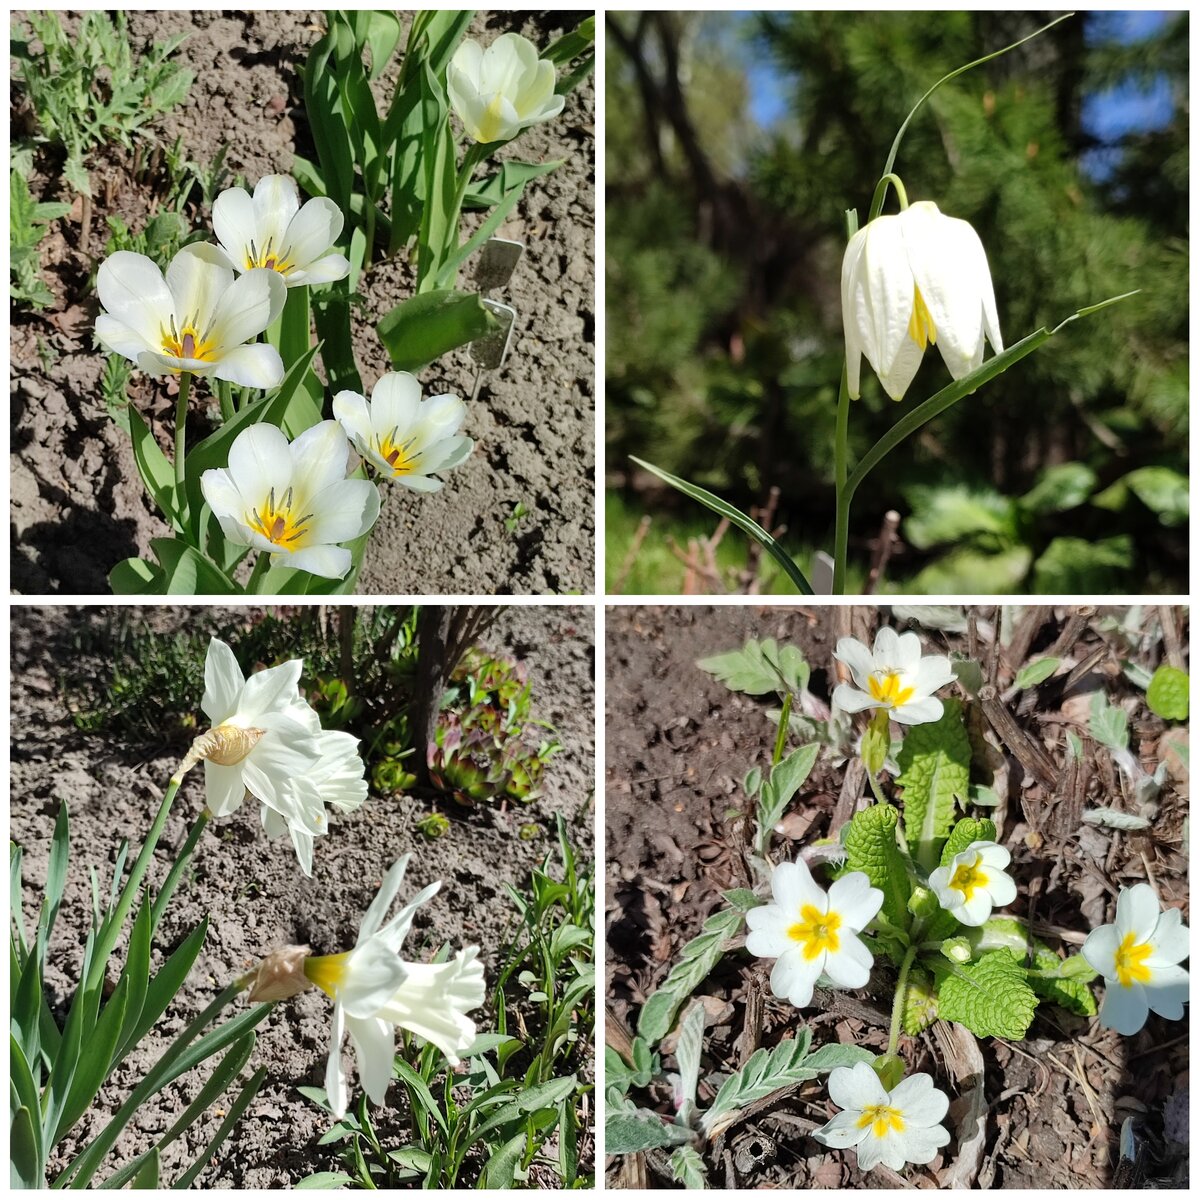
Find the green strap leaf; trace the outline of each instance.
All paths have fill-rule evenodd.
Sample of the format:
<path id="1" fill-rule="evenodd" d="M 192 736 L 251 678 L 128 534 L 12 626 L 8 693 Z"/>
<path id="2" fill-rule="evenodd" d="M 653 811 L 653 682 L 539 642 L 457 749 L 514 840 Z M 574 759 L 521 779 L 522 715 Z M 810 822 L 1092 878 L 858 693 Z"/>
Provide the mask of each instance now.
<path id="1" fill-rule="evenodd" d="M 435 289 L 412 297 L 398 305 L 378 321 L 376 328 L 395 370 L 416 373 L 442 355 L 482 336 L 496 327 L 496 320 L 483 304 L 480 296 L 447 289 Z"/>
<path id="2" fill-rule="evenodd" d="M 10 1131 L 10 1153 L 13 1160 L 13 1173 L 23 1179 L 32 1176 L 35 1182 L 17 1184 L 21 1186 L 44 1187 L 44 1167 L 46 1151 L 41 1123 L 34 1115 L 40 1113 L 38 1086 L 33 1077 L 29 1061 L 17 1039 L 10 1034 L 10 1081 L 11 1093 L 15 1098 L 14 1106 L 27 1111 L 30 1117 L 29 1144 L 20 1151 L 29 1161 L 17 1165 L 18 1152 L 16 1118 Z"/>
<path id="3" fill-rule="evenodd" d="M 174 472 L 174 468 L 162 451 L 149 428 L 134 406 L 130 405 L 126 411 L 130 429 L 134 459 L 144 484 L 160 510 L 177 533 L 185 532 L 179 515 Z"/>
<path id="4" fill-rule="evenodd" d="M 208 920 L 206 916 L 176 949 L 148 983 L 141 1011 L 132 1031 L 126 1037 L 118 1053 L 118 1061 L 124 1058 L 154 1024 L 181 988 L 203 944 L 206 934 Z"/>
<path id="5" fill-rule="evenodd" d="M 747 516 L 712 493 L 671 474 L 635 456 L 630 456 L 631 460 L 692 499 L 697 501 L 728 520 L 764 547 L 788 576 L 801 594 L 813 595 L 812 587 L 795 563 L 770 534 Z"/>
<path id="6" fill-rule="evenodd" d="M 40 1161 L 37 1137 L 35 1133 L 36 1123 L 31 1110 L 23 1105 L 15 1110 L 10 1128 L 10 1184 L 15 1189 L 39 1189 L 45 1186 Z"/>
<path id="7" fill-rule="evenodd" d="M 121 979 L 128 983 L 128 998 L 123 1022 L 114 1052 L 110 1070 L 117 1064 L 132 1045 L 131 1040 L 140 1022 L 148 991 L 151 955 L 152 925 L 152 910 L 147 897 L 140 906 L 130 934 L 128 952 Z"/>
<path id="8" fill-rule="evenodd" d="M 204 1150 L 181 1177 L 172 1186 L 172 1190 L 182 1190 L 190 1187 L 228 1136 L 234 1126 L 246 1108 L 257 1093 L 266 1077 L 267 1067 L 261 1066 L 251 1077 L 241 1091 L 224 1120 Z"/>
<path id="9" fill-rule="evenodd" d="M 131 1188 L 138 1190 L 155 1190 L 159 1188 L 160 1165 L 160 1157 L 157 1148 L 153 1148 L 145 1155 L 141 1166 L 132 1181 Z"/>
<path id="10" fill-rule="evenodd" d="M 81 1046 L 77 1067 L 73 1075 L 71 1086 L 60 1115 L 55 1125 L 51 1141 L 55 1144 L 70 1130 L 91 1105 L 107 1077 L 123 1028 L 130 989 L 130 979 L 124 975 L 98 1017 L 94 1027 Z"/>
<path id="11" fill-rule="evenodd" d="M 946 699 L 940 720 L 910 727 L 897 758 L 900 773 L 895 781 L 903 790 L 906 838 L 910 854 L 926 872 L 933 869 L 954 821 L 956 800 L 965 803 L 969 794 L 970 743 L 962 719 L 961 703 L 955 699 Z"/>

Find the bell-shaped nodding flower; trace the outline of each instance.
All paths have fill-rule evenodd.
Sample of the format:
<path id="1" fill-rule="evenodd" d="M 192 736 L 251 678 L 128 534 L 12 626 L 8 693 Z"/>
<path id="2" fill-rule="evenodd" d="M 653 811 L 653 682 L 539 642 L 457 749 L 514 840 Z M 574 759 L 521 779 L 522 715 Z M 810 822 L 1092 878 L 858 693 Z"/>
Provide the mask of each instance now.
<path id="1" fill-rule="evenodd" d="M 252 198 L 242 187 L 224 190 L 213 203 L 212 216 L 214 231 L 235 270 L 248 272 L 260 267 L 277 273 L 288 287 L 327 283 L 342 279 L 350 272 L 350 261 L 332 249 L 343 229 L 344 217 L 337 205 L 329 198 L 317 197 L 300 206 L 298 186 L 290 176 L 269 174 L 258 181 Z"/>
<path id="2" fill-rule="evenodd" d="M 880 216 L 853 235 L 846 249 L 842 268 L 841 291 L 849 396 L 859 398 L 861 358 L 864 354 L 890 397 L 901 400 L 919 367 L 927 345 L 936 344 L 954 380 L 962 378 L 982 364 L 985 334 L 997 354 L 1003 350 L 990 272 L 982 243 L 969 222 L 943 215 L 932 201 L 918 201 L 897 215 Z"/>
<path id="3" fill-rule="evenodd" d="M 370 402 L 360 394 L 347 390 L 335 394 L 332 411 L 356 450 L 384 478 L 421 493 L 440 491 L 444 482 L 434 476 L 459 465 L 470 455 L 475 443 L 458 432 L 466 416 L 466 407 L 458 396 L 447 394 L 422 399 L 420 383 L 407 371 L 383 374 L 373 389 Z"/>
<path id="4" fill-rule="evenodd" d="M 308 978 L 333 999 L 331 1049 L 326 1078 L 327 1099 L 335 1116 L 344 1116 L 349 1100 L 347 1080 L 340 1056 L 344 1034 L 349 1033 L 364 1091 L 375 1105 L 383 1102 L 392 1074 L 397 1026 L 436 1046 L 453 1066 L 475 1040 L 475 1023 L 465 1014 L 484 1003 L 484 974 L 477 947 L 468 946 L 447 962 L 428 964 L 405 961 L 398 955 L 417 909 L 439 891 L 440 882 L 424 888 L 385 925 L 384 920 L 401 887 L 409 855 L 405 855 L 390 869 L 376 897 L 365 914 L 355 948 L 348 953 L 307 959 L 303 967 Z"/>
<path id="5" fill-rule="evenodd" d="M 101 263 L 96 284 L 103 311 L 96 319 L 95 338 L 106 349 L 127 358 L 151 375 L 189 374 L 214 377 L 247 387 L 266 389 L 278 387 L 285 375 L 281 358 L 275 347 L 250 342 L 281 315 L 287 295 L 282 278 L 273 271 L 253 270 L 236 279 L 223 251 L 207 243 L 183 247 L 169 263 L 165 275 L 148 256 L 120 250 Z"/>
<path id="6" fill-rule="evenodd" d="M 506 141 L 530 125 L 551 119 L 562 111 L 566 98 L 555 94 L 555 69 L 553 63 L 539 58 L 537 48 L 527 39 L 517 33 L 505 33 L 484 50 L 476 41 L 464 40 L 455 52 L 447 71 L 446 81 L 450 103 L 462 122 L 469 137 L 481 145 Z"/>
<path id="7" fill-rule="evenodd" d="M 211 468 L 201 475 L 201 491 L 228 541 L 272 554 L 272 563 L 328 578 L 343 579 L 352 567 L 352 553 L 341 544 L 365 534 L 379 517 L 380 501 L 377 487 L 367 480 L 347 478 L 351 455 L 350 445 L 338 423 L 329 419 L 304 430 L 291 444 L 280 429 L 263 421 L 241 431 L 230 448 L 228 468 Z"/>

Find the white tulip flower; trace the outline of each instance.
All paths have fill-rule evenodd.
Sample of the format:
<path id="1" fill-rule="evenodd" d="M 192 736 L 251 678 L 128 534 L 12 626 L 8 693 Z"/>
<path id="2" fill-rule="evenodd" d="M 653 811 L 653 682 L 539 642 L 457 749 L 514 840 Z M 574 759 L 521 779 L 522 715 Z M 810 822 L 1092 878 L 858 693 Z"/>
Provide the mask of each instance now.
<path id="1" fill-rule="evenodd" d="M 239 434 L 230 448 L 228 468 L 207 469 L 200 478 L 203 495 L 229 542 L 271 554 L 273 563 L 328 578 L 343 579 L 352 566 L 351 552 L 341 545 L 367 532 L 378 518 L 380 503 L 377 487 L 367 480 L 347 478 L 351 457 L 351 447 L 337 422 L 328 419 L 305 430 L 290 445 L 281 429 L 266 423 L 252 425 Z"/>
<path id="2" fill-rule="evenodd" d="M 937 868 L 930 873 L 928 883 L 937 896 L 940 906 L 951 913 L 961 924 L 973 927 L 982 926 L 990 918 L 993 907 L 1002 907 L 1013 902 L 1017 894 L 1016 884 L 1004 870 L 1012 859 L 1007 849 L 991 841 L 974 841 L 962 852 L 954 856 L 947 866 Z"/>
<path id="3" fill-rule="evenodd" d="M 982 243 L 970 223 L 943 215 L 932 201 L 919 201 L 897 215 L 880 216 L 855 233 L 847 245 L 842 266 L 841 291 L 849 396 L 859 398 L 861 355 L 865 355 L 890 397 L 900 401 L 917 371 L 928 343 L 937 345 L 952 376 L 957 380 L 979 367 L 983 359 L 985 333 L 996 354 L 1003 350 L 991 277 Z"/>
<path id="4" fill-rule="evenodd" d="M 950 1140 L 950 1134 L 940 1123 L 948 1111 L 949 1098 L 934 1086 L 930 1075 L 919 1073 L 904 1078 L 889 1093 L 869 1064 L 859 1063 L 850 1068 L 840 1066 L 829 1073 L 829 1096 L 842 1111 L 813 1133 L 814 1140 L 832 1148 L 855 1147 L 859 1168 L 866 1173 L 880 1163 L 898 1172 L 907 1163 L 928 1164 Z"/>
<path id="5" fill-rule="evenodd" d="M 251 197 L 242 187 L 224 190 L 213 203 L 212 216 L 214 232 L 235 270 L 248 272 L 262 268 L 277 273 L 288 287 L 328 283 L 347 277 L 351 265 L 346 257 L 331 250 L 343 230 L 344 216 L 335 203 L 326 197 L 314 197 L 301 206 L 296 181 L 285 175 L 271 175 L 260 178 Z"/>
<path id="6" fill-rule="evenodd" d="M 845 712 L 854 713 L 868 709 L 887 709 L 891 718 L 902 724 L 912 725 L 939 720 L 942 715 L 944 705 L 932 694 L 955 679 L 949 658 L 942 656 L 922 656 L 920 639 L 913 631 L 899 635 L 889 626 L 878 629 L 872 651 L 855 638 L 839 638 L 834 656 L 849 667 L 857 688 L 843 682 L 836 687 L 832 697 L 834 705 Z"/>
<path id="7" fill-rule="evenodd" d="M 517 33 L 505 33 L 485 49 L 472 40 L 464 40 L 455 52 L 447 71 L 447 89 L 451 105 L 461 120 L 469 137 L 478 143 L 485 144 L 507 141 L 528 126 L 551 119 L 562 111 L 566 98 L 555 94 L 555 67 L 550 61 L 540 59 L 533 43 Z"/>
<path id="8" fill-rule="evenodd" d="M 182 248 L 168 265 L 165 276 L 148 256 L 121 250 L 111 255 L 99 267 L 96 286 L 104 311 L 96 318 L 95 336 L 103 347 L 126 358 L 151 375 L 162 376 L 184 372 L 226 380 L 240 386 L 267 389 L 278 387 L 285 374 L 278 350 L 266 344 L 247 344 L 280 316 L 287 296 L 282 278 L 273 271 L 253 270 L 236 279 L 225 255 L 215 245 L 199 244 Z"/>
<path id="9" fill-rule="evenodd" d="M 1128 1036 L 1142 1029 L 1151 1011 L 1169 1020 L 1182 1019 L 1189 988 L 1189 973 L 1178 964 L 1189 956 L 1188 932 L 1178 908 L 1161 910 L 1155 890 L 1145 883 L 1122 889 L 1117 900 L 1115 923 L 1099 927 L 1089 934 L 1080 952 L 1086 961 L 1105 978 L 1106 988 L 1099 1015 L 1101 1025 Z"/>
<path id="10" fill-rule="evenodd" d="M 745 916 L 750 931 L 745 946 L 752 955 L 776 959 L 770 978 L 772 993 L 799 1008 L 809 1006 L 816 981 L 823 975 L 839 988 L 858 988 L 867 985 L 874 957 L 856 935 L 877 915 L 883 901 L 883 892 L 871 886 L 864 872 L 850 872 L 834 882 L 827 893 L 820 889 L 802 858 L 793 863 L 784 862 L 775 867 L 771 877 L 773 902 L 750 910 Z"/>
<path id="11" fill-rule="evenodd" d="M 383 374 L 372 391 L 370 402 L 354 391 L 341 391 L 333 399 L 333 412 L 358 453 L 384 477 L 416 491 L 430 493 L 440 490 L 444 482 L 433 475 L 460 465 L 472 452 L 474 441 L 457 433 L 466 417 L 466 407 L 457 396 L 449 394 L 422 399 L 420 383 L 407 371 Z"/>
<path id="12" fill-rule="evenodd" d="M 453 1067 L 475 1039 L 475 1023 L 465 1014 L 484 1003 L 484 975 L 477 948 L 469 945 L 448 962 L 427 964 L 404 961 L 398 954 L 417 909 L 439 890 L 440 882 L 427 886 L 387 924 L 382 923 L 401 886 L 409 855 L 405 855 L 390 869 L 363 920 L 355 949 L 344 954 L 306 959 L 304 974 L 334 1001 L 330 1058 L 326 1078 L 326 1089 L 332 1113 L 339 1118 L 348 1108 L 349 1094 L 340 1051 L 345 1032 L 350 1034 L 364 1091 L 375 1105 L 382 1103 L 391 1080 L 397 1026 L 436 1046 Z"/>

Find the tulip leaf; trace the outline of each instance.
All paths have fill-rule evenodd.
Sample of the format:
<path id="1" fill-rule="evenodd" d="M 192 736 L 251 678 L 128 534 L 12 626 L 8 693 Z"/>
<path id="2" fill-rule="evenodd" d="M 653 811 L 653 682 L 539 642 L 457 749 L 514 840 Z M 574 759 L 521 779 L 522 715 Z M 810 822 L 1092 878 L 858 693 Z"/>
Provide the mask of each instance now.
<path id="1" fill-rule="evenodd" d="M 478 295 L 447 289 L 437 289 L 414 296 L 396 306 L 377 323 L 377 330 L 395 370 L 416 373 L 443 354 L 466 344 L 493 330 L 497 323 Z"/>
<path id="2" fill-rule="evenodd" d="M 152 433 L 134 406 L 130 405 L 126 410 L 135 462 L 144 484 L 160 510 L 176 532 L 183 532 L 183 525 L 178 510 L 174 469 L 159 446 Z"/>
<path id="3" fill-rule="evenodd" d="M 161 592 L 173 595 L 225 595 L 235 593 L 237 588 L 212 561 L 180 539 L 152 538 L 150 545 L 162 567 Z"/>
<path id="4" fill-rule="evenodd" d="M 108 581 L 114 595 L 133 595 L 160 594 L 162 574 L 160 569 L 144 559 L 133 557 L 121 561 L 109 572 Z"/>
<path id="5" fill-rule="evenodd" d="M 528 163 L 517 161 L 506 161 L 500 164 L 496 173 L 485 180 L 477 182 L 468 187 L 464 200 L 464 207 L 489 208 L 499 203 L 511 192 L 523 188 L 525 184 L 562 166 L 565 160 L 552 160 L 541 163 Z"/>
<path id="6" fill-rule="evenodd" d="M 969 796 L 970 742 L 963 724 L 960 701 L 948 698 L 943 704 L 943 714 L 938 720 L 910 727 L 896 761 L 901 771 L 896 781 L 903 790 L 906 838 L 911 856 L 927 871 L 934 868 L 953 823 L 956 800 L 965 804 Z"/>
<path id="7" fill-rule="evenodd" d="M 13 1188 L 38 1189 L 45 1187 L 42 1171 L 39 1144 L 36 1132 L 36 1122 L 29 1107 L 22 1104 L 13 1114 L 10 1130 L 10 1162 L 11 1176 L 10 1183 Z"/>
<path id="8" fill-rule="evenodd" d="M 595 39 L 595 15 L 586 17 L 574 30 L 563 35 L 541 51 L 540 58 L 553 63 L 556 67 L 565 65 L 574 59 L 584 54 L 593 46 Z"/>
<path id="9" fill-rule="evenodd" d="M 447 102 L 442 84 L 426 64 L 420 80 L 420 92 L 423 130 L 421 154 L 424 176 L 424 202 L 418 234 L 417 260 L 419 293 L 430 290 L 428 281 L 437 279 L 452 242 L 456 238 L 461 199 L 458 193 L 458 172 L 456 166 L 455 143 L 449 127 Z M 469 152 L 463 170 L 469 172 L 473 163 Z"/>
<path id="10" fill-rule="evenodd" d="M 763 546 L 788 576 L 801 594 L 812 595 L 814 590 L 796 564 L 770 534 L 747 516 L 712 493 L 673 475 L 635 456 L 630 456 L 631 460 L 692 499 L 697 501 L 728 520 Z"/>

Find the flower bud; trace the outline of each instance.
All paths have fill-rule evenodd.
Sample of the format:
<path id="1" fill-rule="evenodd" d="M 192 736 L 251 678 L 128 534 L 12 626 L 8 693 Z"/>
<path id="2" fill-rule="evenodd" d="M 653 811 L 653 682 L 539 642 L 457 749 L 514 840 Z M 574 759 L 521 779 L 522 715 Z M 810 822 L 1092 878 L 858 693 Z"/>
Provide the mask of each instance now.
<path id="1" fill-rule="evenodd" d="M 308 945 L 291 945 L 274 950 L 262 960 L 254 974 L 249 996 L 251 1002 L 264 1002 L 288 999 L 312 986 L 304 971 L 304 963 L 310 952 Z"/>
<path id="2" fill-rule="evenodd" d="M 905 1067 L 904 1062 L 896 1054 L 884 1054 L 876 1057 L 871 1065 L 883 1086 L 889 1092 L 896 1087 L 904 1075 Z"/>
<path id="3" fill-rule="evenodd" d="M 226 723 L 208 731 L 196 738 L 176 773 L 175 778 L 180 779 L 200 761 L 208 760 L 223 766 L 232 766 L 242 761 L 264 735 L 265 730 L 238 726 Z"/>
<path id="4" fill-rule="evenodd" d="M 969 961 L 971 957 L 971 944 L 966 937 L 960 936 L 944 940 L 941 944 L 941 952 L 949 960 L 954 963 L 963 964 Z"/>

